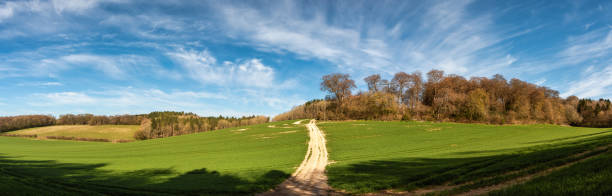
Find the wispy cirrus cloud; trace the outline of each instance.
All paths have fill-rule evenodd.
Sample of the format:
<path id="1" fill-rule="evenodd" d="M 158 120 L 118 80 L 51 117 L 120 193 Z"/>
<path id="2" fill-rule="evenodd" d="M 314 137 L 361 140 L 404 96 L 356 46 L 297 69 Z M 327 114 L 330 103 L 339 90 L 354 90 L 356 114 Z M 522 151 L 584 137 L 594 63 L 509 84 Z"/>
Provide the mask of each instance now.
<path id="1" fill-rule="evenodd" d="M 104 2 L 101 0 L 52 0 L 51 2 L 56 13 L 60 14 L 63 12 L 76 12 L 80 14 L 81 14 L 90 9 L 95 7 L 99 4 L 97 3 Z M 116 2 L 120 2 L 118 1 L 113 1 Z"/>
<path id="2" fill-rule="evenodd" d="M 295 100 L 284 97 L 254 90 L 241 89 L 218 92 L 200 91 L 189 91 L 179 90 L 167 91 L 156 89 L 118 88 L 119 89 L 95 91 L 72 91 L 49 93 L 36 93 L 24 98 L 29 106 L 31 111 L 38 111 L 38 113 L 49 111 L 54 114 L 62 114 L 53 110 L 57 108 L 74 108 L 65 112 L 81 112 L 86 111 L 91 113 L 104 114 L 139 113 L 147 113 L 153 111 L 173 110 L 176 111 L 190 111 L 201 115 L 210 116 L 219 115 L 236 116 L 257 114 L 270 115 L 276 114 L 286 107 L 285 104 L 298 104 L 305 100 L 297 99 L 297 101 L 288 102 L 287 100 Z M 245 110 L 244 106 L 252 106 L 257 105 L 269 108 L 264 112 L 256 112 L 252 110 Z M 112 110 L 105 110 L 100 108 L 112 108 Z M 234 104 L 219 104 L 230 102 Z"/>
<path id="3" fill-rule="evenodd" d="M 441 69 L 449 73 L 465 76 L 489 76 L 497 73 L 558 88 L 563 95 L 598 96 L 612 96 L 606 75 L 610 68 L 610 21 L 609 3 L 575 5 L 565 2 L 555 2 L 558 6 L 512 1 L 492 4 L 487 2 L 471 0 L 443 1 L 266 1 L 197 1 L 37 0 L 0 1 L 0 82 L 7 85 L 1 86 L 4 106 L 0 110 L 24 113 L 83 109 L 99 113 L 141 111 L 146 112 L 159 109 L 197 111 L 209 110 L 231 113 L 221 107 L 252 112 L 279 113 L 305 100 L 320 97 L 323 93 L 318 90 L 320 76 L 332 72 L 348 73 L 360 84 L 365 75 L 380 73 L 386 78 L 399 71 L 411 72 L 417 70 Z M 41 99 L 28 98 L 28 103 L 47 102 L 59 105 L 31 106 L 30 110 L 18 110 L 12 105 L 24 105 L 20 98 L 37 93 Z M 104 109 L 89 108 L 87 100 L 99 101 Z M 54 102 L 64 98 L 78 104 Z M 549 19 L 576 16 L 564 21 Z"/>
<path id="4" fill-rule="evenodd" d="M 559 55 L 565 63 L 571 64 L 575 64 L 580 63 L 587 61 L 597 60 L 601 58 L 612 58 L 612 27 L 608 28 L 602 28 L 590 31 L 584 34 L 578 36 L 574 36 L 569 38 L 567 48 L 560 52 Z"/>
<path id="5" fill-rule="evenodd" d="M 104 3 L 119 3 L 127 1 L 107 0 L 49 0 L 45 1 L 35 0 L 24 0 L 22 1 L 7 1 L 0 5 L 0 21 L 3 19 L 9 19 L 14 16 L 20 14 L 24 13 L 35 14 L 39 14 L 42 16 L 49 16 L 53 14 L 60 15 L 63 13 L 73 13 L 82 14 L 86 11 L 96 8 L 99 4 Z"/>
<path id="6" fill-rule="evenodd" d="M 124 4 L 130 1 L 106 0 L 25 0 L 21 1 L 7 1 L 0 4 L 0 25 L 8 25 L 12 28 L 0 29 L 0 39 L 9 39 L 23 37 L 41 36 L 56 37 L 60 38 L 65 37 L 66 33 L 78 33 L 75 31 L 83 31 L 97 26 L 86 23 L 80 22 L 84 19 L 92 19 L 97 20 L 98 17 L 105 18 L 113 14 L 101 9 L 99 5 Z"/>
<path id="7" fill-rule="evenodd" d="M 25 83 L 20 83 L 16 85 L 18 86 L 63 86 L 64 84 L 60 82 L 27 82 Z"/>
<path id="8" fill-rule="evenodd" d="M 475 73 L 486 74 L 496 73 L 509 67 L 519 59 L 504 48 L 497 46 L 505 40 L 531 32 L 529 31 L 517 31 L 512 28 L 501 29 L 494 25 L 492 13 L 474 15 L 467 10 L 473 1 L 464 0 L 460 1 L 435 1 L 423 3 L 407 8 L 401 3 L 380 2 L 380 8 L 385 7 L 386 15 L 355 10 L 367 5 L 357 2 L 351 6 L 340 3 L 329 5 L 315 5 L 318 9 L 305 11 L 298 9 L 299 3 L 285 2 L 262 10 L 243 5 L 237 6 L 233 4 L 217 4 L 227 33 L 232 37 L 246 40 L 252 45 L 264 51 L 290 52 L 305 58 L 315 58 L 329 61 L 337 65 L 339 69 L 360 74 L 356 70 L 376 71 L 391 74 L 397 71 L 412 71 L 416 70 L 427 71 L 434 68 L 461 75 L 471 75 Z M 360 14 L 361 19 L 347 19 L 345 13 Z M 385 22 L 399 19 L 388 15 L 395 16 L 407 15 L 411 17 L 392 23 Z M 328 14 L 325 9 L 334 10 L 333 14 Z M 422 16 L 409 14 L 423 12 Z"/>
<path id="9" fill-rule="evenodd" d="M 49 101 L 47 102 L 42 102 L 43 104 L 42 105 L 52 104 L 55 105 L 76 105 L 91 104 L 95 104 L 97 100 L 83 93 L 75 92 L 57 92 L 59 93 L 38 94 L 34 94 L 34 96 L 39 96 L 44 98 Z M 42 103 L 31 103 L 31 105 L 39 105 Z"/>
<path id="10" fill-rule="evenodd" d="M 352 55 L 347 49 L 354 51 L 355 48 L 345 48 L 344 46 L 359 43 L 359 32 L 352 29 L 339 28 L 325 24 L 324 19 L 322 17 L 305 20 L 292 15 L 290 10 L 297 11 L 293 9 L 286 10 L 278 9 L 278 13 L 285 14 L 277 17 L 263 15 L 260 11 L 247 7 L 236 7 L 229 5 L 220 5 L 221 16 L 227 24 L 226 28 L 230 32 L 231 36 L 247 38 L 251 43 L 264 50 L 281 51 L 287 51 L 298 54 L 304 58 L 318 58 L 333 61 L 331 62 L 346 64 L 352 63 Z"/>
<path id="11" fill-rule="evenodd" d="M 569 89 L 560 95 L 566 97 L 568 96 L 573 95 L 583 98 L 596 98 L 601 96 L 606 97 L 612 96 L 612 61 L 608 66 L 597 68 L 589 67 L 583 72 L 582 77 L 572 82 L 568 85 Z"/>
<path id="12" fill-rule="evenodd" d="M 174 79 L 182 78 L 180 74 L 174 71 L 166 69 L 154 58 L 146 56 L 126 54 L 114 55 L 106 55 L 82 53 L 55 56 L 47 50 L 61 50 L 67 53 L 71 53 L 73 48 L 65 49 L 58 49 L 56 46 L 51 48 L 39 50 L 32 52 L 27 52 L 15 53 L 4 56 L 0 55 L 0 59 L 8 59 L 0 64 L 0 78 L 5 77 L 57 77 L 63 72 L 79 69 L 92 70 L 114 79 L 126 79 L 135 74 L 149 73 L 154 75 Z"/>
<path id="13" fill-rule="evenodd" d="M 607 27 L 593 30 L 578 36 L 569 37 L 566 49 L 560 52 L 559 55 L 562 59 L 562 62 L 569 65 L 578 66 L 591 65 L 583 69 L 583 73 L 568 85 L 567 90 L 560 95 L 565 96 L 575 95 L 581 97 L 587 97 L 594 98 L 600 96 L 612 96 L 612 28 Z"/>

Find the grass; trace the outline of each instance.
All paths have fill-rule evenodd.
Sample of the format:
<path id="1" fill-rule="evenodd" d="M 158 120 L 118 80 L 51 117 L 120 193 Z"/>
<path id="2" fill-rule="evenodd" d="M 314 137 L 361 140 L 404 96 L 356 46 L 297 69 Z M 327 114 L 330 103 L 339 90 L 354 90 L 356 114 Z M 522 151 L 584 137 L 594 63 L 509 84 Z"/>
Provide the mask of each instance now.
<path id="1" fill-rule="evenodd" d="M 66 194 L 71 195 L 146 194 L 210 194 L 229 195 L 234 194 L 243 195 L 266 191 L 287 178 L 301 162 L 306 151 L 308 137 L 306 128 L 302 125 L 293 125 L 288 121 L 242 127 L 188 135 L 118 144 L 108 143 L 66 141 L 54 140 L 34 140 L 22 138 L 0 137 L 0 189 L 3 193 L 14 194 L 43 194 L 47 195 Z"/>
<path id="2" fill-rule="evenodd" d="M 612 142 L 612 129 L 581 128 L 550 125 L 510 125 L 504 126 L 472 124 L 419 122 L 397 122 L 351 121 L 349 122 L 323 122 L 318 125 L 326 134 L 328 148 L 333 164 L 327 167 L 329 183 L 334 188 L 352 193 L 363 193 L 389 189 L 410 190 L 438 185 L 460 185 L 469 182 L 474 184 L 467 186 L 458 186 L 447 194 L 462 192 L 521 175 L 560 165 L 573 160 L 570 156 Z M 521 171 L 513 174 L 506 174 L 511 171 Z"/>
<path id="3" fill-rule="evenodd" d="M 491 192 L 489 195 L 603 195 L 610 195 L 612 192 L 612 187 L 609 182 L 612 182 L 612 151 L 608 151 L 602 155 L 577 164 L 573 165 L 568 168 L 554 172 L 549 175 L 534 179 L 528 183 L 522 184 L 498 191 Z"/>
<path id="4" fill-rule="evenodd" d="M 9 132 L 5 134 L 27 135 L 50 136 L 64 136 L 82 138 L 95 138 L 113 140 L 134 140 L 134 133 L 139 129 L 139 125 L 102 125 L 98 126 L 82 125 L 58 125 L 54 126 L 51 126 L 32 128 Z"/>

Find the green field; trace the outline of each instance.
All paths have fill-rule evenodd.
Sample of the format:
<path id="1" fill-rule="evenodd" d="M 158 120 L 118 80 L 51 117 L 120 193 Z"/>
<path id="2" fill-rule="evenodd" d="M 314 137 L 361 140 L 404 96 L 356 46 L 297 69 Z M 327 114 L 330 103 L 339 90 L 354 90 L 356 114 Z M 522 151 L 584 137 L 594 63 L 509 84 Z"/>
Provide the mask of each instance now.
<path id="1" fill-rule="evenodd" d="M 406 191 L 416 190 L 439 185 L 453 186 L 447 190 L 439 191 L 438 194 L 451 194 L 464 192 L 540 171 L 567 163 L 599 152 L 583 154 L 579 153 L 612 143 L 612 129 L 581 128 L 551 125 L 508 125 L 504 126 L 473 124 L 419 122 L 396 122 L 350 121 L 348 122 L 323 122 L 318 125 L 326 134 L 328 148 L 332 164 L 327 167 L 329 184 L 336 189 L 354 193 L 374 192 L 383 190 Z M 610 181 L 599 181 L 599 186 Z M 517 191 L 508 193 L 523 193 Z M 576 157 L 571 155 L 581 155 Z"/>
<path id="2" fill-rule="evenodd" d="M 602 195 L 610 195 L 612 192 L 612 151 L 607 151 L 606 153 L 588 160 L 572 166 L 566 169 L 555 172 L 549 175 L 534 179 L 528 183 L 523 184 L 490 193 L 490 195 L 506 195 L 510 196 L 519 195 Z"/>
<path id="3" fill-rule="evenodd" d="M 0 137 L 0 189 L 5 194 L 27 194 L 31 195 L 44 194 L 56 195 L 61 194 L 93 195 L 102 194 L 218 194 L 222 195 L 233 194 L 250 194 L 268 190 L 288 177 L 303 159 L 306 151 L 308 136 L 304 125 L 294 125 L 286 121 L 244 127 L 240 127 L 188 135 L 118 144 L 110 143 L 84 142 L 53 140 L 35 140 L 23 138 Z"/>
<path id="4" fill-rule="evenodd" d="M 319 122 L 318 126 L 325 132 L 331 163 L 327 168 L 328 182 L 335 190 L 351 193 L 363 193 L 385 191 L 418 191 L 436 189 L 428 194 L 447 195 L 464 193 L 538 173 L 570 163 L 576 164 L 533 179 L 527 183 L 489 192 L 493 195 L 540 195 L 550 193 L 561 195 L 606 195 L 612 191 L 608 184 L 612 179 L 612 153 L 602 146 L 612 145 L 612 129 L 583 128 L 551 125 L 495 125 L 418 122 L 347 121 L 343 122 Z M 247 195 L 269 190 L 289 176 L 304 158 L 308 139 L 307 129 L 302 125 L 293 125 L 291 120 L 258 125 L 225 129 L 202 133 L 127 143 L 106 143 L 0 137 L 0 190 L 7 194 L 46 195 L 118 195 L 164 195 L 168 194 L 211 195 Z M 114 128 L 118 126 L 77 126 L 72 129 L 80 133 L 79 137 L 110 138 L 119 132 L 94 131 Z M 68 126 L 54 126 L 16 131 L 11 133 L 31 134 L 72 133 Z M 137 126 L 125 126 L 136 130 Z"/>
<path id="5" fill-rule="evenodd" d="M 134 140 L 134 133 L 139 129 L 139 125 L 100 125 L 96 126 L 84 125 L 58 125 L 54 126 L 51 126 L 32 128 L 9 132 L 7 134 L 25 135 L 50 136 L 62 136 L 82 138 L 94 138 L 114 140 Z"/>

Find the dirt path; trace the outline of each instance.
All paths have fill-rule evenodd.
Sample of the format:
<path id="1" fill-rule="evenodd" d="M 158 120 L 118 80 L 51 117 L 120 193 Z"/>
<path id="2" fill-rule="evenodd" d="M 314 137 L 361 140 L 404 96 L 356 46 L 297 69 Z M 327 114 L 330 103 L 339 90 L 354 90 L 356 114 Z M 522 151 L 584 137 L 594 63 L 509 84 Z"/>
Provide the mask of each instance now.
<path id="1" fill-rule="evenodd" d="M 299 125 L 303 120 L 299 120 L 293 123 L 295 125 Z"/>
<path id="2" fill-rule="evenodd" d="M 289 179 L 279 185 L 275 190 L 260 194 L 261 196 L 280 195 L 328 195 L 330 192 L 330 188 L 327 184 L 327 177 L 325 174 L 325 169 L 328 159 L 328 155 L 325 143 L 326 143 L 324 135 L 320 129 L 315 125 L 316 120 L 311 120 L 309 124 L 306 125 L 309 131 L 310 140 L 307 152 L 305 158 L 301 164 Z"/>

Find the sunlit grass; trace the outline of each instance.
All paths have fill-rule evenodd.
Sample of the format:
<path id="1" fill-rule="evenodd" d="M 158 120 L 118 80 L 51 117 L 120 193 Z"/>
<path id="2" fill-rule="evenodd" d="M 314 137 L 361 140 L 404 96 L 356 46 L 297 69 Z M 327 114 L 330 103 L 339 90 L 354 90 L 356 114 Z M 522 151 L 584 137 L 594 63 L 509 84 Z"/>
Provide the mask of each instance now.
<path id="1" fill-rule="evenodd" d="M 0 137 L 0 151 L 2 156 L 0 166 L 3 176 L 0 181 L 10 181 L 12 175 L 24 176 L 27 182 L 12 181 L 14 186 L 5 187 L 15 191 L 32 188 L 28 179 L 46 187 L 58 186 L 56 182 L 71 185 L 76 184 L 84 190 L 94 190 L 104 193 L 139 191 L 154 191 L 193 194 L 210 193 L 227 194 L 234 193 L 246 194 L 268 190 L 286 178 L 302 160 L 306 151 L 308 137 L 305 126 L 291 124 L 292 120 L 244 127 L 239 127 L 181 136 L 119 144 L 90 142 L 35 140 L 22 138 Z M 114 187 L 111 191 L 106 186 Z M 103 189 L 96 185 L 104 185 Z M 70 188 L 63 191 L 71 192 Z M 66 189 L 62 188 L 55 191 Z"/>
<path id="2" fill-rule="evenodd" d="M 100 125 L 96 126 L 84 125 L 58 125 L 54 126 L 51 126 L 32 128 L 9 132 L 5 134 L 26 135 L 36 135 L 44 138 L 46 136 L 61 136 L 81 138 L 92 138 L 114 140 L 134 140 L 134 133 L 139 129 L 139 125 Z"/>
<path id="3" fill-rule="evenodd" d="M 326 133 L 328 148 L 332 165 L 328 166 L 329 183 L 334 188 L 358 193 L 389 189 L 409 190 L 434 185 L 449 184 L 459 184 L 506 172 L 546 163 L 563 158 L 592 148 L 593 145 L 603 143 L 595 138 L 612 136 L 612 129 L 582 128 L 551 125 L 507 125 L 503 126 L 475 124 L 416 122 L 347 121 L 349 122 L 325 122 L 320 124 L 321 129 Z"/>

